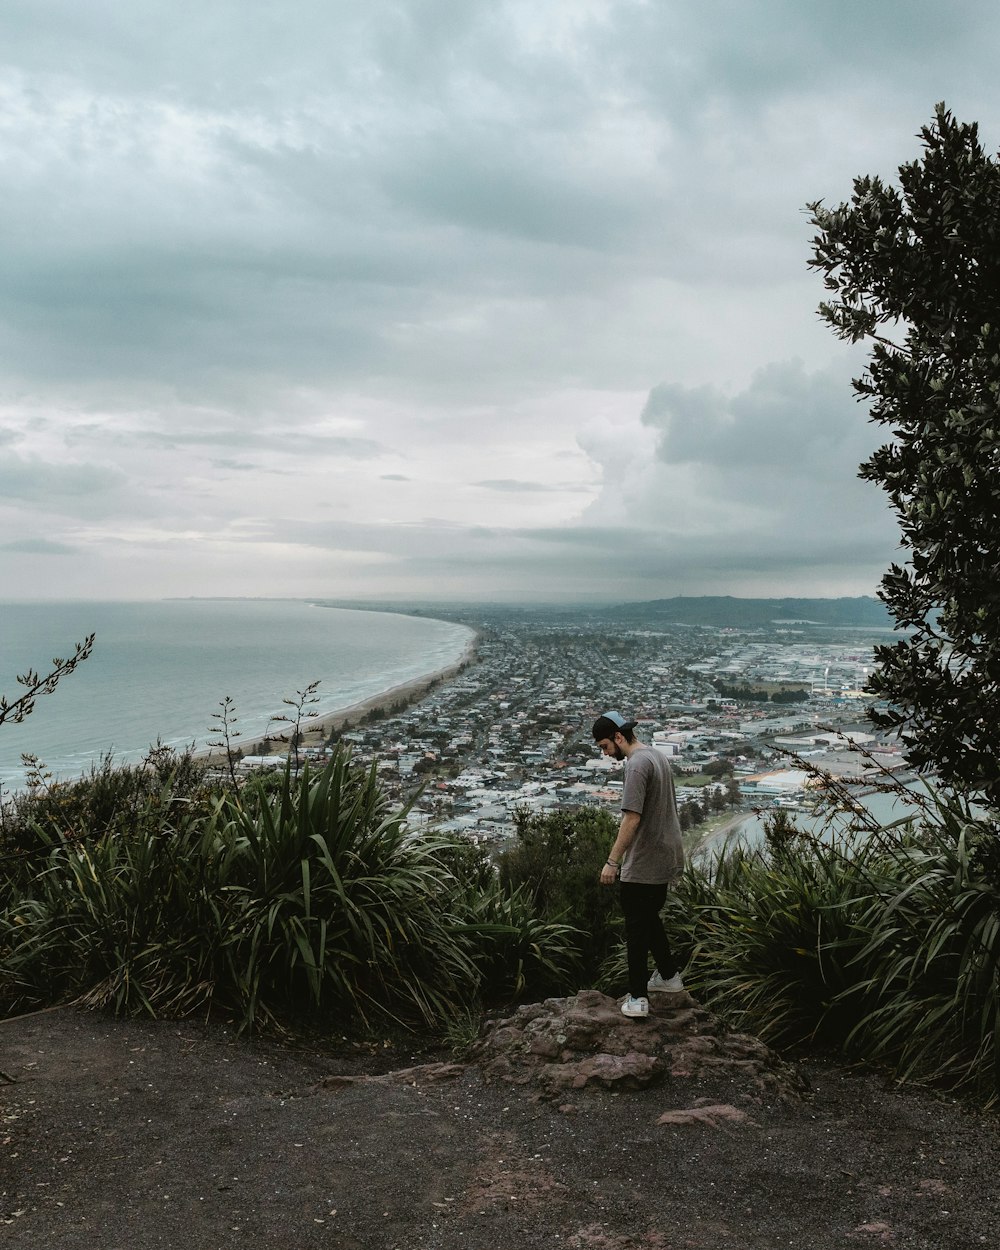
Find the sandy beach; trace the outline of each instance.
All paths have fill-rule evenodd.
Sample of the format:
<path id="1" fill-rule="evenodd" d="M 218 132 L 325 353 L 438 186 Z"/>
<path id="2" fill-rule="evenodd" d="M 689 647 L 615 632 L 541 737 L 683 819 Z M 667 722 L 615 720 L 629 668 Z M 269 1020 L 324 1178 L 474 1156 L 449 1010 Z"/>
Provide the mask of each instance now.
<path id="1" fill-rule="evenodd" d="M 443 668 L 394 686 L 367 699 L 306 722 L 305 731 L 307 740 L 327 737 L 333 730 L 341 730 L 348 724 L 356 726 L 360 720 L 374 712 L 383 711 L 388 712 L 392 707 L 401 703 L 408 706 L 416 702 L 433 687 L 447 681 L 475 661 L 478 633 L 469 642 L 458 660 Z"/>
<path id="2" fill-rule="evenodd" d="M 449 680 L 476 660 L 479 633 L 474 633 L 457 660 L 443 668 L 421 675 L 377 693 L 366 699 L 318 716 L 305 718 L 303 722 L 303 746 L 321 746 L 333 732 L 356 726 L 365 718 L 379 711 L 388 714 L 393 707 L 408 706 L 418 701 L 434 687 Z M 238 743 L 247 754 L 284 754 L 288 745 L 278 736 L 291 731 L 290 724 L 272 723 L 272 737 L 252 737 Z M 208 760 L 225 759 L 225 752 L 216 748 L 198 754 L 200 758 Z"/>

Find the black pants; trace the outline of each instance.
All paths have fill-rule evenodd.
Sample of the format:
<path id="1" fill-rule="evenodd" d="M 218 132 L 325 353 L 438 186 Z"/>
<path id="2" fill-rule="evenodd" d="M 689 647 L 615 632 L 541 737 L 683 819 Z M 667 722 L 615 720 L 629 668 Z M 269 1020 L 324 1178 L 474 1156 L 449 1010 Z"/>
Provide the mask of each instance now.
<path id="1" fill-rule="evenodd" d="M 624 918 L 628 968 L 629 992 L 632 997 L 646 997 L 649 973 L 648 957 L 651 952 L 661 975 L 668 980 L 678 969 L 659 914 L 666 900 L 668 888 L 667 884 L 652 884 L 629 882 L 620 882 L 620 896 Z"/>

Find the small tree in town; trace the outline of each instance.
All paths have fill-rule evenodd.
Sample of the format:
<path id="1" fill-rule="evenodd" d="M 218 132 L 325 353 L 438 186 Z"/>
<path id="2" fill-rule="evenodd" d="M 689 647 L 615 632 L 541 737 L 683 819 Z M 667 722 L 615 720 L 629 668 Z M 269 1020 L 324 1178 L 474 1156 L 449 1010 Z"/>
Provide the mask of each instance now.
<path id="1" fill-rule="evenodd" d="M 870 404 L 871 419 L 887 428 L 890 437 L 860 468 L 860 476 L 883 486 L 899 521 L 906 558 L 884 574 L 879 594 L 905 636 L 876 648 L 876 668 L 867 689 L 887 705 L 871 714 L 878 726 L 898 729 L 910 763 L 921 770 L 932 768 L 947 786 L 981 797 L 992 809 L 1000 807 L 1000 451 L 1000 162 L 982 149 L 975 124 L 959 124 L 941 103 L 931 124 L 921 130 L 922 156 L 898 169 L 898 188 L 873 177 L 857 177 L 850 202 L 827 208 L 821 201 L 808 205 L 816 229 L 810 266 L 820 271 L 831 296 L 819 312 L 842 340 L 872 343 L 867 372 L 852 383 L 859 399 Z"/>

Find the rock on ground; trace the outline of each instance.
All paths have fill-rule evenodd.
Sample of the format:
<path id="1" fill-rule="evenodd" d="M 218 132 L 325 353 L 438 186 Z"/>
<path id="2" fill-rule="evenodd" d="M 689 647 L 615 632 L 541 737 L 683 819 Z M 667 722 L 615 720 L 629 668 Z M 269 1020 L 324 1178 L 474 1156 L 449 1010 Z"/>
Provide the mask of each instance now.
<path id="1" fill-rule="evenodd" d="M 551 999 L 519 1008 L 512 1017 L 491 1024 L 472 1053 L 487 1079 L 534 1087 L 546 1096 L 558 1098 L 592 1085 L 610 1089 L 637 1089 L 664 1083 L 681 1089 L 691 1078 L 710 1077 L 725 1079 L 740 1086 L 744 1096 L 799 1097 L 805 1085 L 800 1072 L 756 1038 L 726 1031 L 717 1017 L 697 1004 L 687 992 L 652 995 L 648 1018 L 625 1018 L 617 1001 L 597 991 L 587 989 L 568 999 Z"/>

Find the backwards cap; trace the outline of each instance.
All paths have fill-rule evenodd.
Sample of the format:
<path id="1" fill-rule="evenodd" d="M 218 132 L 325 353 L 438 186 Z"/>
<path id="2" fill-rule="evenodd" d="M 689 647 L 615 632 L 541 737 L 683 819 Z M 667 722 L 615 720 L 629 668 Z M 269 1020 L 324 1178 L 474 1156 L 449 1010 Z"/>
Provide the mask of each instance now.
<path id="1" fill-rule="evenodd" d="M 593 740 L 598 741 L 608 738 L 613 738 L 616 732 L 626 732 L 632 730 L 638 722 L 634 720 L 626 720 L 619 711 L 610 710 L 603 713 L 594 723 L 592 727 Z"/>

